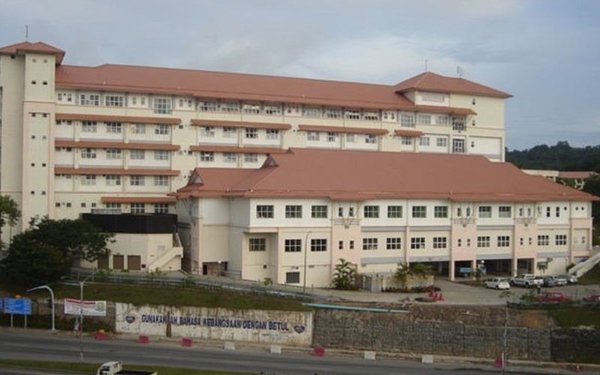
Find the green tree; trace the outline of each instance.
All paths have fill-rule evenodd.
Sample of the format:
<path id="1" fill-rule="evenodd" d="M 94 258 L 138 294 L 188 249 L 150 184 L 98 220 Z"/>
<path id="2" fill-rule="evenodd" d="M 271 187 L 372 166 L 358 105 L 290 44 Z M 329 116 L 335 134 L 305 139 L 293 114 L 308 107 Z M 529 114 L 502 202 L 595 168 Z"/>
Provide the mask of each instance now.
<path id="1" fill-rule="evenodd" d="M 340 258 L 338 263 L 335 267 L 332 284 L 335 289 L 342 290 L 356 290 L 356 269 L 355 265 L 349 262 L 342 258 Z"/>
<path id="2" fill-rule="evenodd" d="M 4 244 L 1 240 L 2 228 L 7 224 L 14 226 L 19 218 L 20 214 L 17 203 L 8 195 L 0 195 L 0 250 L 4 249 Z"/>
<path id="3" fill-rule="evenodd" d="M 14 237 L 9 248 L 7 257 L 0 262 L 0 275 L 6 281 L 24 286 L 31 286 L 58 281 L 60 277 L 68 274 L 71 266 L 76 262 L 82 260 L 91 262 L 109 254 L 107 246 L 112 240 L 113 234 L 102 233 L 92 224 L 81 219 L 73 220 L 52 220 L 44 218 L 33 222 L 30 228 Z"/>
<path id="4" fill-rule="evenodd" d="M 600 244 L 600 201 L 592 202 L 592 216 L 594 219 L 594 236 L 593 241 L 594 245 Z M 595 176 L 589 179 L 584 183 L 583 191 L 594 195 L 600 197 L 600 176 Z"/>

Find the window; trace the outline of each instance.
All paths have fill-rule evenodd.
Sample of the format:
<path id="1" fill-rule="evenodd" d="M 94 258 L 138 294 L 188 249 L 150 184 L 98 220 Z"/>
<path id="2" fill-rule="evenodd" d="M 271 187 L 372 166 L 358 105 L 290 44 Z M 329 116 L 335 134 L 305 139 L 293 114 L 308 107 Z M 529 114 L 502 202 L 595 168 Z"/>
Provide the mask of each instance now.
<path id="1" fill-rule="evenodd" d="M 400 117 L 400 123 L 402 127 L 415 127 L 415 116 L 412 114 L 406 114 L 402 113 Z"/>
<path id="2" fill-rule="evenodd" d="M 106 185 L 111 186 L 120 186 L 121 184 L 121 176 L 117 175 L 106 175 L 105 179 L 106 183 Z"/>
<path id="3" fill-rule="evenodd" d="M 448 139 L 443 137 L 440 137 L 436 138 L 436 146 L 439 147 L 447 147 L 448 143 Z"/>
<path id="4" fill-rule="evenodd" d="M 401 238 L 399 237 L 393 237 L 391 238 L 387 238 L 386 241 L 386 249 L 389 250 L 400 250 L 401 248 Z"/>
<path id="5" fill-rule="evenodd" d="M 555 238 L 555 245 L 566 245 L 567 243 L 567 235 L 556 235 Z"/>
<path id="6" fill-rule="evenodd" d="M 354 242 L 355 241 L 351 240 L 349 242 L 349 249 L 352 250 L 354 249 Z"/>
<path id="7" fill-rule="evenodd" d="M 109 209 L 120 210 L 121 208 L 121 204 L 119 203 L 106 203 L 104 204 L 105 208 Z"/>
<path id="8" fill-rule="evenodd" d="M 449 125 L 450 121 L 450 120 L 449 116 L 445 115 L 439 115 L 437 116 L 436 117 L 436 124 L 441 125 Z"/>
<path id="9" fill-rule="evenodd" d="M 250 238 L 249 241 L 249 251 L 266 251 L 266 239 L 264 238 Z"/>
<path id="10" fill-rule="evenodd" d="M 143 150 L 131 150 L 129 151 L 130 155 L 130 159 L 133 160 L 144 160 L 145 158 L 145 151 Z"/>
<path id="11" fill-rule="evenodd" d="M 360 110 L 346 110 L 344 115 L 346 119 L 359 120 L 360 118 Z"/>
<path id="12" fill-rule="evenodd" d="M 430 138 L 428 137 L 421 137 L 419 140 L 420 147 L 421 146 L 429 146 L 430 144 Z"/>
<path id="13" fill-rule="evenodd" d="M 407 145 L 409 146 L 413 144 L 413 138 L 404 136 L 402 136 L 401 139 L 401 144 L 403 145 Z"/>
<path id="14" fill-rule="evenodd" d="M 285 210 L 285 217 L 288 218 L 302 218 L 302 206 L 298 205 L 286 205 Z"/>
<path id="15" fill-rule="evenodd" d="M 548 246 L 549 244 L 549 236 L 547 235 L 538 235 L 537 238 L 537 242 L 538 246 Z"/>
<path id="16" fill-rule="evenodd" d="M 447 218 L 448 216 L 448 207 L 446 206 L 435 206 L 434 209 L 434 217 L 437 218 Z"/>
<path id="17" fill-rule="evenodd" d="M 477 239 L 477 244 L 478 248 L 486 248 L 490 247 L 490 237 L 488 236 L 478 236 Z"/>
<path id="18" fill-rule="evenodd" d="M 463 139 L 453 139 L 452 142 L 452 152 L 455 153 L 465 153 L 465 140 Z"/>
<path id="19" fill-rule="evenodd" d="M 416 120 L 417 120 L 417 124 L 424 125 L 430 125 L 432 122 L 432 116 L 427 114 L 418 114 Z"/>
<path id="20" fill-rule="evenodd" d="M 304 107 L 303 110 L 303 116 L 308 117 L 321 117 L 321 113 L 322 113 L 320 108 L 312 107 Z"/>
<path id="21" fill-rule="evenodd" d="M 169 127 L 168 125 L 160 124 L 155 127 L 155 134 L 158 135 L 168 135 L 169 133 Z"/>
<path id="22" fill-rule="evenodd" d="M 403 212 L 402 206 L 388 206 L 387 211 L 387 217 L 390 218 L 402 218 Z"/>
<path id="23" fill-rule="evenodd" d="M 245 138 L 250 139 L 254 139 L 258 138 L 258 129 L 254 128 L 249 128 L 245 129 Z"/>
<path id="24" fill-rule="evenodd" d="M 377 250 L 378 246 L 378 239 L 376 238 L 363 238 L 363 242 L 362 249 L 365 250 Z"/>
<path id="25" fill-rule="evenodd" d="M 271 140 L 275 140 L 279 139 L 279 134 L 280 134 L 279 130 L 275 129 L 267 129 L 266 132 L 266 138 Z"/>
<path id="26" fill-rule="evenodd" d="M 206 162 L 210 162 L 214 161 L 214 152 L 201 152 L 200 155 L 200 160 Z"/>
<path id="27" fill-rule="evenodd" d="M 130 176 L 130 185 L 133 186 L 144 186 L 145 184 L 145 176 Z"/>
<path id="28" fill-rule="evenodd" d="M 350 217 L 354 217 L 354 207 L 349 207 L 348 210 L 348 216 Z"/>
<path id="29" fill-rule="evenodd" d="M 124 96 L 120 95 L 105 95 L 105 104 L 106 106 L 117 107 L 123 107 L 124 105 Z"/>
<path id="30" fill-rule="evenodd" d="M 379 206 L 370 205 L 364 207 L 364 217 L 367 218 L 379 218 Z"/>
<path id="31" fill-rule="evenodd" d="M 327 135 L 327 141 L 331 143 L 332 142 L 336 142 L 337 138 L 337 137 L 336 133 L 330 132 L 328 132 Z"/>
<path id="32" fill-rule="evenodd" d="M 342 116 L 342 111 L 341 109 L 331 108 L 326 108 L 324 111 L 324 117 L 329 118 L 341 118 Z"/>
<path id="33" fill-rule="evenodd" d="M 172 113 L 172 101 L 170 98 L 166 98 L 156 97 L 153 101 L 153 107 L 154 113 L 161 114 L 168 114 Z"/>
<path id="34" fill-rule="evenodd" d="M 199 106 L 198 107 L 200 111 L 209 112 L 214 112 L 216 111 L 218 106 L 216 102 L 199 102 Z"/>
<path id="35" fill-rule="evenodd" d="M 223 137 L 226 138 L 235 138 L 237 135 L 237 130 L 236 128 L 228 127 L 224 127 L 223 130 Z"/>
<path id="36" fill-rule="evenodd" d="M 83 121 L 82 124 L 82 132 L 93 133 L 95 133 L 97 130 L 97 123 L 92 121 Z"/>
<path id="37" fill-rule="evenodd" d="M 284 242 L 284 251 L 287 252 L 301 252 L 302 248 L 301 239 L 286 239 Z"/>
<path id="38" fill-rule="evenodd" d="M 509 206 L 500 206 L 499 209 L 499 217 L 502 218 L 511 218 L 512 214 L 511 207 Z"/>
<path id="39" fill-rule="evenodd" d="M 556 207 L 555 210 L 555 215 L 556 217 L 560 217 L 560 207 Z"/>
<path id="40" fill-rule="evenodd" d="M 363 119 L 367 121 L 378 121 L 380 117 L 379 114 L 379 112 L 364 112 L 363 115 Z"/>
<path id="41" fill-rule="evenodd" d="M 286 272 L 286 284 L 299 284 L 300 282 L 300 272 Z"/>
<path id="42" fill-rule="evenodd" d="M 338 248 L 339 250 L 343 250 L 344 246 L 344 241 L 340 241 L 342 240 L 338 241 Z"/>
<path id="43" fill-rule="evenodd" d="M 119 133 L 119 135 L 122 131 L 122 124 L 118 122 L 109 122 L 107 123 L 106 124 L 106 129 L 107 133 Z"/>
<path id="44" fill-rule="evenodd" d="M 242 108 L 244 113 L 253 114 L 260 114 L 261 110 L 261 109 L 260 105 L 256 104 L 243 104 Z"/>
<path id="45" fill-rule="evenodd" d="M 274 216 L 274 206 L 272 205 L 258 205 L 257 204 L 256 209 L 257 218 L 273 218 Z"/>
<path id="46" fill-rule="evenodd" d="M 240 104 L 236 102 L 224 102 L 220 104 L 220 109 L 222 112 L 235 113 L 240 111 Z"/>
<path id="47" fill-rule="evenodd" d="M 328 216 L 328 207 L 325 205 L 313 205 L 311 208 L 311 217 L 314 218 L 327 218 Z"/>
<path id="48" fill-rule="evenodd" d="M 215 128 L 210 126 L 205 126 L 207 127 L 201 127 L 200 130 L 200 136 L 202 137 L 211 138 L 215 136 Z"/>
<path id="49" fill-rule="evenodd" d="M 258 154 L 255 154 L 252 153 L 248 154 L 244 154 L 244 162 L 247 163 L 254 163 L 258 162 Z"/>
<path id="50" fill-rule="evenodd" d="M 355 134 L 346 134 L 346 142 L 349 143 L 354 143 L 355 141 Z"/>
<path id="51" fill-rule="evenodd" d="M 154 204 L 154 213 L 157 214 L 165 214 L 169 212 L 169 209 L 168 204 L 164 203 L 156 203 L 158 204 Z"/>
<path id="52" fill-rule="evenodd" d="M 327 250 L 327 239 L 311 239 L 311 251 L 314 252 L 323 252 Z"/>
<path id="53" fill-rule="evenodd" d="M 231 163 L 233 163 L 237 161 L 237 155 L 236 153 L 226 152 L 224 153 L 223 154 L 224 162 Z"/>
<path id="54" fill-rule="evenodd" d="M 466 118 L 463 116 L 452 116 L 451 120 L 452 122 L 452 129 L 458 131 L 464 131 L 466 127 Z"/>
<path id="55" fill-rule="evenodd" d="M 96 176 L 94 175 L 85 175 L 83 176 L 81 181 L 82 185 L 93 186 L 91 185 L 96 185 Z"/>
<path id="56" fill-rule="evenodd" d="M 119 149 L 107 149 L 106 152 L 106 158 L 110 160 L 120 160 L 122 157 L 122 151 Z"/>
<path id="57" fill-rule="evenodd" d="M 433 237 L 433 248 L 435 249 L 439 249 L 446 248 L 447 246 L 447 238 L 445 237 Z"/>
<path id="58" fill-rule="evenodd" d="M 491 206 L 480 206 L 478 209 L 480 219 L 481 218 L 491 218 L 491 214 L 492 210 L 491 211 Z"/>
<path id="59" fill-rule="evenodd" d="M 426 206 L 413 206 L 412 209 L 412 217 L 415 218 L 426 218 Z"/>
<path id="60" fill-rule="evenodd" d="M 169 153 L 168 151 L 160 150 L 156 150 L 158 151 L 154 151 L 154 160 L 169 160 Z"/>
<path id="61" fill-rule="evenodd" d="M 146 128 L 145 124 L 133 124 L 131 129 L 133 134 L 145 134 L 146 130 Z"/>
<path id="62" fill-rule="evenodd" d="M 131 203 L 130 208 L 130 212 L 133 214 L 141 214 L 145 213 L 145 204 L 143 203 Z"/>
<path id="63" fill-rule="evenodd" d="M 370 144 L 377 144 L 377 137 L 374 135 L 371 134 L 367 135 L 365 139 L 365 143 Z"/>
<path id="64" fill-rule="evenodd" d="M 497 246 L 500 247 L 509 247 L 510 245 L 510 236 L 498 236 L 497 239 Z"/>
<path id="65" fill-rule="evenodd" d="M 425 238 L 423 237 L 412 237 L 411 240 L 411 249 L 424 249 L 425 247 Z"/>
<path id="66" fill-rule="evenodd" d="M 82 149 L 81 156 L 84 159 L 96 159 L 96 149 L 90 148 L 84 148 L 86 149 Z"/>
<path id="67" fill-rule="evenodd" d="M 80 97 L 80 105 L 95 106 L 99 106 L 100 102 L 100 96 L 95 94 L 81 94 Z"/>
<path id="68" fill-rule="evenodd" d="M 319 134 L 318 132 L 314 132 L 311 131 L 307 132 L 307 140 L 310 141 L 319 141 Z"/>
<path id="69" fill-rule="evenodd" d="M 157 186 L 168 186 L 169 180 L 168 176 L 160 175 L 158 176 L 154 176 L 154 185 Z"/>

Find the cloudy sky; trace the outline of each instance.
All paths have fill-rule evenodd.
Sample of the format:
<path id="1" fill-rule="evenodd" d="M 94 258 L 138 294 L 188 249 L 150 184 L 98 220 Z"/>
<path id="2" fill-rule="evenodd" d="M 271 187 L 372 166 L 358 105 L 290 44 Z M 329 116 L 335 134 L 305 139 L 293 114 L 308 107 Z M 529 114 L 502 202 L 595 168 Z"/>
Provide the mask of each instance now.
<path id="1" fill-rule="evenodd" d="M 507 103 L 507 146 L 511 149 L 525 149 L 541 143 L 553 144 L 564 139 L 574 146 L 600 145 L 600 1 L 590 0 L 232 0 L 177 0 L 165 1 L 143 0 L 0 0 L 0 46 L 8 45 L 25 40 L 25 25 L 29 25 L 29 40 L 46 42 L 67 51 L 65 64 L 82 65 L 99 65 L 105 63 L 131 64 L 306 77 L 311 78 L 393 84 L 424 71 L 427 59 L 429 71 L 456 77 L 457 65 L 465 71 L 465 78 L 494 87 L 515 95 Z"/>

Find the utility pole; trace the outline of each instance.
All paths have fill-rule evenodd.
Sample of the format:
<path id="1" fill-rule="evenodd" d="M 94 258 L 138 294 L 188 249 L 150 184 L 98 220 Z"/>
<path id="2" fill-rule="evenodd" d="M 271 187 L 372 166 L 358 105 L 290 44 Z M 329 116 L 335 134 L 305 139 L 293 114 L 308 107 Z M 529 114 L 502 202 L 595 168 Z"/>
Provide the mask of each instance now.
<path id="1" fill-rule="evenodd" d="M 41 286 L 35 287 L 27 290 L 26 292 L 31 292 L 36 290 L 45 289 L 49 291 L 51 298 L 51 321 L 52 319 L 51 326 L 51 330 L 52 332 L 56 331 L 55 326 L 55 302 L 53 290 L 47 285 L 43 285 Z"/>

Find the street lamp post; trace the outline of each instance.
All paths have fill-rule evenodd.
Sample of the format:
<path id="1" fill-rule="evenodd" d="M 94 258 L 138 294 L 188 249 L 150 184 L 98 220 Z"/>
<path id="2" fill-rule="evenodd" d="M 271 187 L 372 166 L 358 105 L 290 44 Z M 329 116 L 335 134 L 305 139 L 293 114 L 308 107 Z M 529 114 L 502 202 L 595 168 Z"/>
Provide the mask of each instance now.
<path id="1" fill-rule="evenodd" d="M 303 285 L 303 293 L 306 293 L 306 288 L 307 268 L 307 264 L 308 244 L 309 237 L 311 233 L 312 232 L 308 231 L 305 238 L 304 251 L 304 256 Z"/>
<path id="2" fill-rule="evenodd" d="M 51 321 L 52 319 L 51 326 L 51 330 L 52 332 L 56 331 L 55 326 L 55 302 L 53 290 L 47 285 L 43 285 L 41 286 L 35 287 L 27 290 L 27 292 L 31 292 L 36 290 L 45 289 L 49 291 L 51 298 Z"/>
<path id="3" fill-rule="evenodd" d="M 93 273 L 87 277 L 83 280 L 79 281 L 80 291 L 79 315 L 79 335 L 80 357 L 80 361 L 83 362 L 84 355 L 83 350 L 82 336 L 83 328 L 83 290 L 85 282 L 89 280 L 90 278 L 94 276 L 94 273 Z"/>

